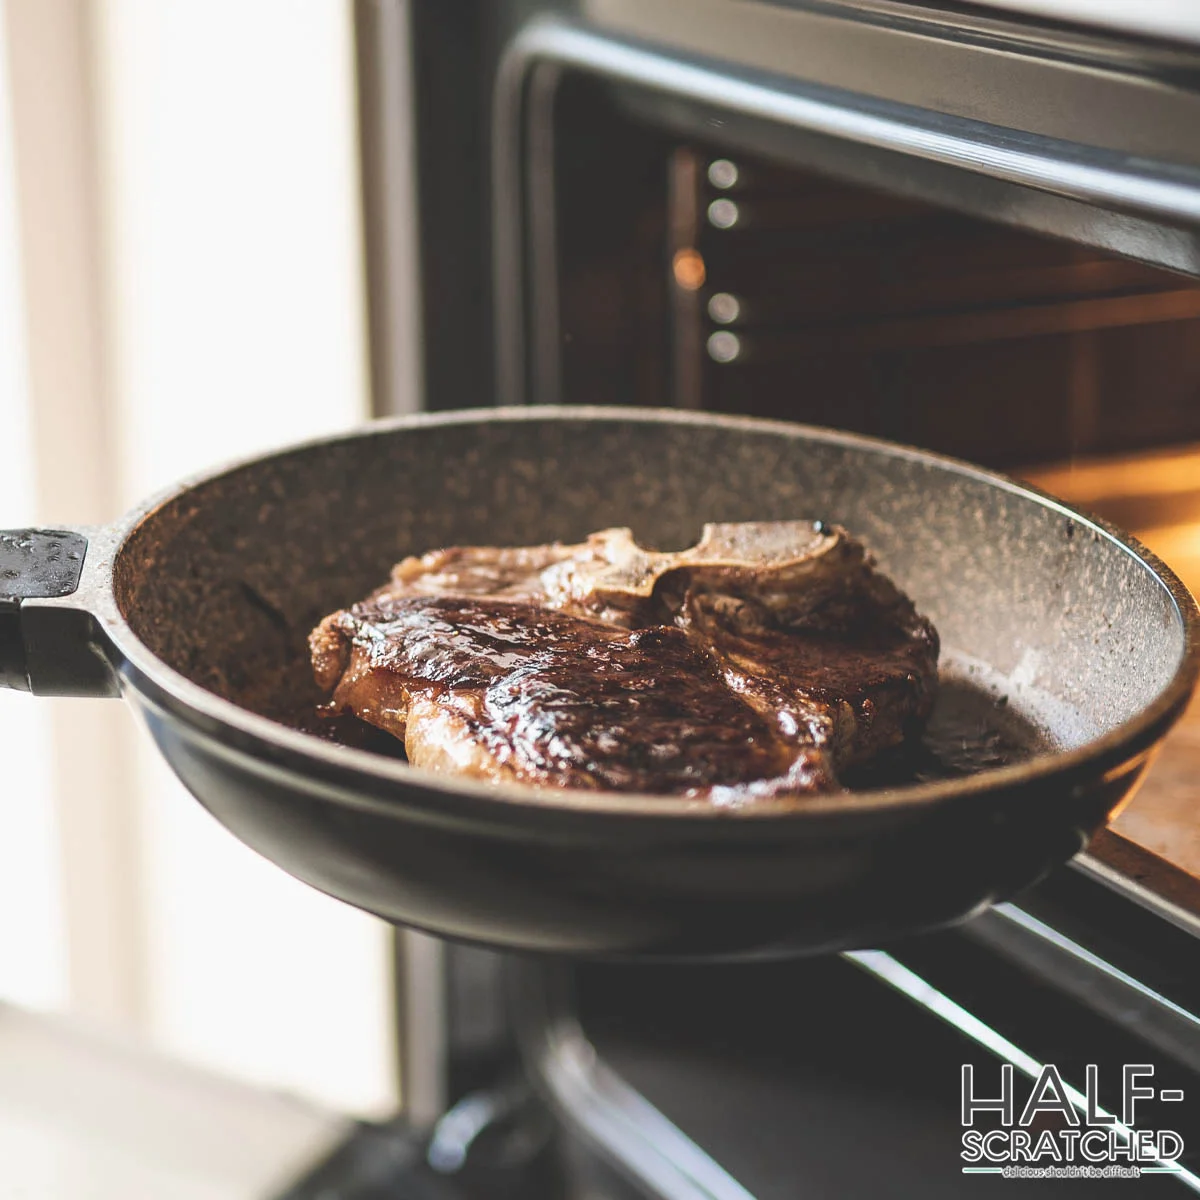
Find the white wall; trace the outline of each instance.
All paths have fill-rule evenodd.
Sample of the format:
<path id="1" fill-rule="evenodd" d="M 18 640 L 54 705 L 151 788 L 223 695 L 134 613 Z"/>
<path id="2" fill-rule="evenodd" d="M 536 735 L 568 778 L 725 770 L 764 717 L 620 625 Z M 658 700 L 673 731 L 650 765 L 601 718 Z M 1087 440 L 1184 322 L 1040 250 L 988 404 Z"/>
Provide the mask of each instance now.
<path id="1" fill-rule="evenodd" d="M 104 0 L 98 26 L 108 275 L 112 314 L 112 384 L 117 406 L 124 500 L 132 501 L 204 465 L 355 423 L 367 414 L 365 341 L 355 145 L 352 27 L 349 4 L 334 0 Z M 205 1063 L 361 1110 L 384 1108 L 393 1099 L 390 1000 L 385 931 L 379 923 L 299 885 L 233 840 L 170 780 L 152 750 L 140 755 L 151 1024 L 159 1041 Z"/>
<path id="2" fill-rule="evenodd" d="M 46 168 L 53 137 L 17 138 L 25 203 L 23 238 L 41 249 L 25 280 L 27 296 L 48 278 L 74 285 L 94 267 L 96 296 L 88 303 L 99 349 L 76 389 L 77 423 L 55 410 L 56 435 L 105 463 L 115 512 L 191 472 L 224 460 L 357 423 L 368 411 L 350 0 L 6 0 L 37 53 L 20 59 L 18 134 L 52 115 L 61 127 L 59 159 L 81 172 L 77 188 Z M 54 881 L 45 884 L 42 944 L 72 961 L 70 999 L 77 1010 L 138 1025 L 158 1044 L 198 1063 L 359 1112 L 384 1112 L 395 1102 L 389 934 L 379 922 L 313 892 L 260 859 L 217 826 L 172 778 L 119 705 L 74 700 L 74 713 L 100 713 L 110 725 L 107 797 L 89 798 L 77 774 L 70 788 L 59 771 L 60 847 L 69 883 L 104 861 L 84 887 L 67 888 L 65 951 L 54 931 Z M 68 330 L 47 302 L 30 303 L 30 342 L 44 368 L 33 391 L 34 442 L 47 454 L 47 414 L 64 392 L 47 383 L 54 367 L 79 360 L 86 336 L 55 345 Z M 59 261 L 65 219 L 38 197 L 76 196 L 75 232 L 95 251 Z M 54 845 L 44 813 L 39 830 L 18 828 L 14 846 Z M 42 981 L 26 998 L 52 1001 L 56 967 L 42 964 Z M 39 703 L 19 696 L 9 709 L 36 724 Z M 64 53 L 56 79 L 51 60 L 69 42 L 84 60 L 75 71 Z M 46 498 L 65 498 L 71 481 L 59 479 Z M 0 515 L 20 506 L 0 492 Z"/>
<path id="3" fill-rule="evenodd" d="M 24 695 L 0 690 L 0 998 L 46 1007 L 62 1006 L 67 996 L 66 950 L 60 898 L 48 712 Z M 0 528 L 19 528 L 36 520 L 35 482 L 25 350 L 25 331 L 8 77 L 5 9 L 0 5 L 0 432 Z"/>

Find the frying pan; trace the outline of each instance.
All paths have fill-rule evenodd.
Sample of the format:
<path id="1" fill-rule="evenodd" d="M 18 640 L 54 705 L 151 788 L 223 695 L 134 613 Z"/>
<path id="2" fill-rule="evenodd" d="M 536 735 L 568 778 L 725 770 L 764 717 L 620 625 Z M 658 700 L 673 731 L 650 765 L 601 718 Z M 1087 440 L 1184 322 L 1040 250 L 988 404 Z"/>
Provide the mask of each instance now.
<path id="1" fill-rule="evenodd" d="M 702 957 L 782 954 L 861 946 L 962 919 L 1026 886 L 1069 857 L 1128 798 L 1197 682 L 1196 604 L 1171 572 L 1130 538 L 1007 479 L 952 460 L 862 437 L 789 424 L 644 409 L 488 409 L 409 418 L 310 443 L 202 476 L 103 529 L 23 531 L 0 538 L 0 682 L 42 694 L 125 695 L 184 784 L 234 834 L 288 872 L 333 896 L 395 922 L 503 949 L 618 957 Z M 693 543 L 703 522 L 800 518 L 836 521 L 858 535 L 941 631 L 945 677 L 978 683 L 989 700 L 1035 719 L 1054 745 L 1029 760 L 969 776 L 728 813 L 681 798 L 491 786 L 425 772 L 369 749 L 334 744 L 286 724 L 316 703 L 304 638 L 321 616 L 372 591 L 401 556 L 444 545 L 576 540 L 599 527 L 630 525 L 643 543 L 673 550 Z"/>

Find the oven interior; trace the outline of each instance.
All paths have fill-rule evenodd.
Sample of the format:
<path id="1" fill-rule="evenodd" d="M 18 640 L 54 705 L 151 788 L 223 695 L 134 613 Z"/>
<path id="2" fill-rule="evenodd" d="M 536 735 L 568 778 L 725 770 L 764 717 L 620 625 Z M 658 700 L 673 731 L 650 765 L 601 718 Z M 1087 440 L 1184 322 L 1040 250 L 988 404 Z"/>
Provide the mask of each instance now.
<path id="1" fill-rule="evenodd" d="M 539 113 L 535 104 L 528 174 L 529 378 L 534 399 L 584 404 L 667 405 L 808 422 L 918 445 L 1015 475 L 1132 532 L 1198 591 L 1200 575 L 1200 280 L 1078 241 L 1028 231 L 1015 204 L 1010 225 L 893 190 L 867 187 L 746 147 L 650 118 L 636 95 L 583 73 L 557 75 Z M 1195 828 L 1193 780 L 1200 774 L 1200 706 L 1173 734 L 1145 788 L 1116 823 L 1116 832 L 1194 876 L 1200 873 L 1200 831 Z"/>
<path id="2" fill-rule="evenodd" d="M 904 196 L 837 181 L 804 169 L 672 134 L 638 120 L 603 83 L 568 75 L 557 92 L 553 169 L 559 392 L 563 402 L 659 404 L 800 420 L 895 439 L 1003 469 L 1200 440 L 1200 282 L 1085 246 L 986 221 Z M 545 235 L 540 213 L 535 211 L 533 240 Z"/>

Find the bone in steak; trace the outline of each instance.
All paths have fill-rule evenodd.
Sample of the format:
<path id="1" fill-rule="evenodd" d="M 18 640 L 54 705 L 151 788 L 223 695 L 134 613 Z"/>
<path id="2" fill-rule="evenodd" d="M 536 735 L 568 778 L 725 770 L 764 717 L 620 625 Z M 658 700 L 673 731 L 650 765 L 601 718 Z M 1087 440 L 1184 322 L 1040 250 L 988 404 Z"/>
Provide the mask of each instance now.
<path id="1" fill-rule="evenodd" d="M 677 554 L 639 548 L 628 529 L 604 530 L 575 545 L 451 548 L 402 561 L 388 583 L 363 602 L 327 617 L 309 638 L 317 683 L 332 696 L 327 713 L 351 712 L 402 740 L 412 764 L 499 782 L 686 795 L 728 805 L 836 789 L 838 774 L 916 735 L 930 711 L 937 679 L 938 634 L 845 531 L 818 521 L 707 525 L 698 545 Z"/>

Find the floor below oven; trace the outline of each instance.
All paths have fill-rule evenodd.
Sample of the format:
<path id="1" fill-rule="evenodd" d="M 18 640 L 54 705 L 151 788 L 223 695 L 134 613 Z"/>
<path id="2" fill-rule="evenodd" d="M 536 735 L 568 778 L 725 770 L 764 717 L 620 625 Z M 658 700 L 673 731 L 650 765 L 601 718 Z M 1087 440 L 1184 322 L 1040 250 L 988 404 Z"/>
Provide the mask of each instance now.
<path id="1" fill-rule="evenodd" d="M 297 1099 L 214 1076 L 65 1020 L 0 1004 L 0 1199 L 15 1200 L 267 1200 L 278 1195 L 344 1138 L 353 1122 Z"/>

